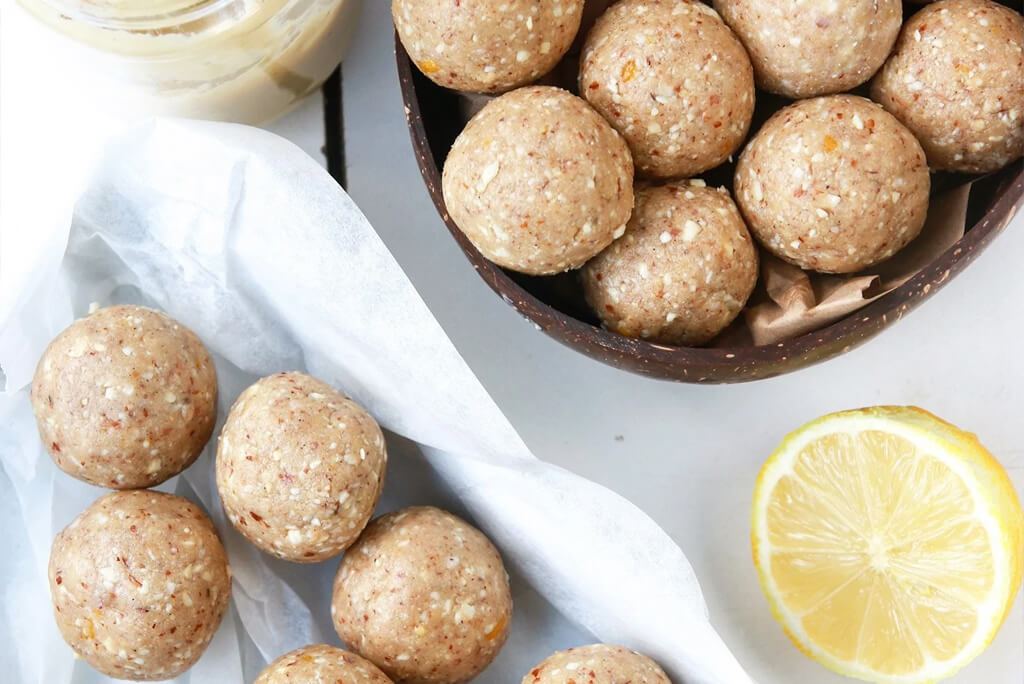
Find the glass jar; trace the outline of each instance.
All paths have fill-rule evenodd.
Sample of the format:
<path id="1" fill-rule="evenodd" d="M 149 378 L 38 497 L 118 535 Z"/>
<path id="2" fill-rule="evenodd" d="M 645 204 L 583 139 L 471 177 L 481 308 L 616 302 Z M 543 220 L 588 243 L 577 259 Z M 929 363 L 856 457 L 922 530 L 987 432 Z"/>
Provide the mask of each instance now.
<path id="1" fill-rule="evenodd" d="M 124 116 L 157 114 L 257 124 L 277 118 L 296 102 L 319 87 L 339 63 L 353 34 L 361 0 L 18 0 L 39 25 L 46 26 L 46 45 L 36 46 L 60 66 L 54 87 L 67 87 L 85 95 L 90 103 Z"/>

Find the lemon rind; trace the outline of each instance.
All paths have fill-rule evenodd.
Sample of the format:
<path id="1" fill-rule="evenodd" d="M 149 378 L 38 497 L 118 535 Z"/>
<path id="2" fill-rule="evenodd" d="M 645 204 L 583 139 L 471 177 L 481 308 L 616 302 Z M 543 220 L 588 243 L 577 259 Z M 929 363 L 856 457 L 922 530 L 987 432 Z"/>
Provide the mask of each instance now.
<path id="1" fill-rule="evenodd" d="M 761 585 L 770 603 L 771 611 L 793 643 L 808 656 L 840 674 L 864 680 L 889 684 L 927 684 L 952 675 L 973 659 L 991 643 L 1011 608 L 1024 571 L 1024 516 L 1011 481 L 996 459 L 982 446 L 975 435 L 965 432 L 925 411 L 914 407 L 883 406 L 839 412 L 820 417 L 789 434 L 772 454 L 758 475 L 751 517 L 752 550 Z M 838 659 L 817 646 L 808 636 L 797 618 L 776 598 L 780 593 L 769 572 L 771 548 L 768 538 L 766 509 L 768 500 L 778 481 L 792 470 L 797 455 L 809 442 L 837 431 L 850 433 L 875 429 L 899 435 L 920 446 L 929 446 L 928 452 L 938 458 L 964 481 L 979 508 L 977 517 L 992 541 L 1000 539 L 1002 543 L 991 543 L 995 575 L 991 598 L 979 608 L 978 623 L 989 627 L 979 630 L 957 655 L 946 661 L 928 660 L 928 664 L 916 672 L 904 675 L 885 675 L 856 662 Z"/>

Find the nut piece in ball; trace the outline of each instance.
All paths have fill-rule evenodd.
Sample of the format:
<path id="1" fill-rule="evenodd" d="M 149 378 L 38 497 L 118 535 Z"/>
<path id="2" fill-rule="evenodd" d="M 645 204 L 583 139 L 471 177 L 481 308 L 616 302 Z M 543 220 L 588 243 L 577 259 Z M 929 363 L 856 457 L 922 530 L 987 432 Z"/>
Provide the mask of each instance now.
<path id="1" fill-rule="evenodd" d="M 661 178 L 693 175 L 722 164 L 741 145 L 747 133 L 753 112 L 755 95 L 753 72 L 747 54 L 739 40 L 710 7 L 695 0 L 622 0 L 603 14 L 588 34 L 581 61 L 580 92 L 628 141 L 638 173 Z"/>
<path id="2" fill-rule="evenodd" d="M 574 682 L 584 681 L 588 684 L 620 684 L 627 681 L 636 684 L 672 684 L 660 666 L 647 656 L 619 646 L 604 644 L 595 644 L 556 652 L 543 661 L 522 680 L 522 684 L 570 684 Z M 580 672 L 585 672 L 586 676 L 581 678 Z"/>
<path id="3" fill-rule="evenodd" d="M 394 680 L 419 684 L 454 684 L 472 679 L 490 664 L 507 638 L 513 605 L 507 575 L 498 551 L 481 532 L 454 515 L 432 507 L 412 507 L 375 519 L 343 558 L 335 580 L 331 611 L 336 631 L 348 647 L 375 663 Z"/>
<path id="4" fill-rule="evenodd" d="M 277 557 L 296 562 L 317 562 L 338 554 L 352 544 L 369 521 L 383 487 L 387 457 L 382 431 L 374 419 L 360 406 L 322 381 L 296 371 L 264 377 L 242 392 L 229 413 L 219 440 L 216 471 L 218 489 L 229 519 L 242 534 L 262 550 Z"/>
<path id="5" fill-rule="evenodd" d="M 931 168 L 972 173 L 983 173 L 999 169 L 1024 155 L 1024 17 L 1008 8 L 987 0 L 945 0 L 928 6 L 909 19 L 903 29 L 893 54 L 872 83 L 872 97 L 907 126 L 921 142 Z"/>
<path id="6" fill-rule="evenodd" d="M 56 537 L 51 548 L 48 574 L 55 619 L 62 637 L 80 657 L 96 670 L 113 678 L 141 681 L 173 679 L 196 663 L 210 642 L 228 606 L 231 587 L 227 557 L 210 519 L 201 509 L 183 498 L 149 490 L 114 492 L 99 498 Z"/>
<path id="7" fill-rule="evenodd" d="M 118 490 L 155 486 L 185 469 L 197 458 L 212 433 L 216 417 L 217 378 L 213 363 L 204 345 L 190 330 L 165 314 L 138 306 L 105 307 L 71 324 L 50 343 L 37 367 L 30 395 L 42 442 L 57 466 L 74 477 L 95 485 Z"/>
<path id="8" fill-rule="evenodd" d="M 899 32 L 902 18 L 901 0 L 746 0 L 714 0 L 714 6 L 725 21 L 738 35 L 749 53 L 759 87 L 792 98 L 803 98 L 840 92 L 851 89 L 867 81 L 885 61 Z"/>
<path id="9" fill-rule="evenodd" d="M 741 311 L 756 284 L 758 273 L 758 253 L 736 206 L 724 188 L 706 188 L 702 181 L 681 181 L 658 187 L 641 187 L 636 190 L 636 205 L 624 236 L 585 265 L 581 272 L 585 297 L 608 329 L 624 335 L 675 345 L 703 345 L 729 325 Z"/>
<path id="10" fill-rule="evenodd" d="M 737 166 L 734 185 L 737 201 L 753 236 L 773 254 L 801 268 L 829 273 L 852 273 L 889 258 L 917 236 L 925 222 L 931 181 L 922 148 L 909 130 L 875 103 L 857 96 L 837 95 L 802 101 L 776 112 L 746 146 Z"/>
<path id="11" fill-rule="evenodd" d="M 549 72 L 569 49 L 579 29 L 584 0 L 392 0 L 392 15 L 398 35 L 409 56 L 423 74 L 441 86 L 463 91 L 495 93 L 532 82 Z"/>
<path id="12" fill-rule="evenodd" d="M 578 267 L 621 235 L 632 208 L 633 167 L 630 152 L 620 135 L 585 101 L 559 88 L 539 86 L 518 89 L 489 102 L 466 126 L 450 150 L 443 170 L 443 193 L 447 209 L 455 223 L 485 257 L 503 267 L 534 275 L 550 275 Z"/>
<path id="13" fill-rule="evenodd" d="M 371 662 L 353 653 L 332 646 L 320 644 L 299 648 L 278 658 L 268 665 L 255 680 L 254 684 L 311 684 L 315 683 L 362 684 L 393 684 L 391 680 Z"/>

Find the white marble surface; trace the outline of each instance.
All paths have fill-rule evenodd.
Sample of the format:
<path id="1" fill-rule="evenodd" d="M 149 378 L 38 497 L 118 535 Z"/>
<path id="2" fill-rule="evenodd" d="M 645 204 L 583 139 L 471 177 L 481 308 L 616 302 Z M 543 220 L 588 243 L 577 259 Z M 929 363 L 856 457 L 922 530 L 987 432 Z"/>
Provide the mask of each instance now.
<path id="1" fill-rule="evenodd" d="M 419 176 L 406 129 L 394 63 L 388 2 L 371 2 L 343 70 L 349 190 L 404 268 L 456 345 L 537 456 L 572 469 L 627 496 L 657 520 L 681 545 L 700 576 L 714 623 L 754 678 L 765 684 L 842 682 L 793 648 L 769 613 L 750 560 L 748 516 L 752 490 L 760 465 L 786 432 L 821 414 L 838 409 L 885 403 L 920 405 L 976 433 L 1010 470 L 1019 490 L 1024 491 L 1024 446 L 1018 423 L 1024 410 L 1024 361 L 1019 340 L 1024 337 L 1024 285 L 1018 265 L 1024 250 L 1024 217 L 1018 216 L 994 245 L 964 273 L 907 318 L 864 346 L 842 357 L 787 376 L 745 385 L 701 387 L 650 380 L 600 364 L 546 337 L 493 294 L 465 260 L 436 213 Z M 1024 612 L 1020 598 L 992 647 L 951 681 L 961 683 L 1018 684 L 1024 680 Z"/>

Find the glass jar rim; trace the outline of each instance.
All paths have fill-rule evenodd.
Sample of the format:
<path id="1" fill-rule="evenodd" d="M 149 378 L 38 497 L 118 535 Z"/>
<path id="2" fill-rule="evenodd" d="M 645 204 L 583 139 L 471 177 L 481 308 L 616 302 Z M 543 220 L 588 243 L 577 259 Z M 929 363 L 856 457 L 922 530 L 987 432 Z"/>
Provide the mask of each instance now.
<path id="1" fill-rule="evenodd" d="M 140 32 L 174 28 L 201 21 L 243 0 L 171 0 L 161 3 L 163 11 L 152 12 L 153 3 L 147 0 L 133 0 L 114 2 L 71 0 L 38 0 L 44 5 L 68 19 L 85 23 L 101 29 L 126 30 Z M 98 11 L 89 11 L 92 6 Z"/>

